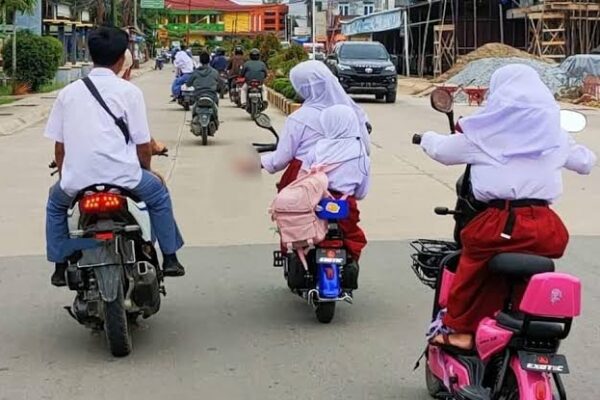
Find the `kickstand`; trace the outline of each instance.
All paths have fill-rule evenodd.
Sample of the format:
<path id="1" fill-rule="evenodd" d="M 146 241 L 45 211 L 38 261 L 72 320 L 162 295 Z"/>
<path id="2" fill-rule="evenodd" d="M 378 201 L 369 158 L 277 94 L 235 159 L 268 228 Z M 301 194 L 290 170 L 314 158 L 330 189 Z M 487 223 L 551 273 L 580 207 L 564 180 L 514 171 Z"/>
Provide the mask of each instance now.
<path id="1" fill-rule="evenodd" d="M 64 306 L 63 308 L 67 311 L 69 315 L 79 323 L 82 324 L 82 322 L 78 320 L 78 319 L 74 313 L 73 312 L 71 307 L 69 306 Z"/>
<path id="2" fill-rule="evenodd" d="M 427 352 L 427 346 L 425 349 L 417 360 L 413 369 L 413 371 L 415 371 L 420 367 L 420 363 L 422 359 L 426 356 Z"/>

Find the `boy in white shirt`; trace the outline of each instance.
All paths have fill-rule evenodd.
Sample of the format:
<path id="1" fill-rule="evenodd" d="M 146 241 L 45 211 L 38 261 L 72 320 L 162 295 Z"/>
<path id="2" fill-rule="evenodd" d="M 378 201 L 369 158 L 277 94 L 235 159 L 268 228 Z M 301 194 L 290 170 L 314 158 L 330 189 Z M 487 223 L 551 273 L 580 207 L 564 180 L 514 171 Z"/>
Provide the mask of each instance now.
<path id="1" fill-rule="evenodd" d="M 55 157 L 61 176 L 60 181 L 51 188 L 47 205 L 46 226 L 47 256 L 49 261 L 57 264 L 51 281 L 54 286 L 65 286 L 66 258 L 75 250 L 68 236 L 67 211 L 74 196 L 85 187 L 96 184 L 112 184 L 129 190 L 147 204 L 153 229 L 163 253 L 163 269 L 166 276 L 182 276 L 185 272 L 176 255 L 176 251 L 182 247 L 183 241 L 174 219 L 170 197 L 162 179 L 151 172 L 151 141 L 143 95 L 140 89 L 116 75 L 122 68 L 128 43 L 127 34 L 118 28 L 103 27 L 91 32 L 88 39 L 88 47 L 95 66 L 88 76 L 110 110 L 118 118 L 122 118 L 128 127 L 129 137 L 116 125 L 115 121 L 93 96 L 82 80 L 69 85 L 59 93 L 47 123 L 45 136 L 55 141 Z"/>

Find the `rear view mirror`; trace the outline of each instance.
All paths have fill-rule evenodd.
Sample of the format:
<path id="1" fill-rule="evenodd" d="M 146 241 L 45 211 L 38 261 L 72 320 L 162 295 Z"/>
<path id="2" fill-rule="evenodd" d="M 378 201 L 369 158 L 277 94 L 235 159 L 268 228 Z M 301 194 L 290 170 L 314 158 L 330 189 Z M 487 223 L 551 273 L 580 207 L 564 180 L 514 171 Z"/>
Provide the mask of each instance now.
<path id="1" fill-rule="evenodd" d="M 452 95 L 447 91 L 441 88 L 437 88 L 430 94 L 431 105 L 435 110 L 447 114 L 453 112 L 453 104 L 454 100 Z"/>
<path id="2" fill-rule="evenodd" d="M 587 119 L 585 115 L 579 112 L 570 110 L 560 110 L 560 119 L 561 127 L 568 132 L 573 133 L 577 133 L 583 131 L 587 125 Z"/>
<path id="3" fill-rule="evenodd" d="M 390 58 L 390 60 L 395 67 L 398 67 L 398 56 L 394 55 L 391 55 Z"/>
<path id="4" fill-rule="evenodd" d="M 272 124 L 270 119 L 269 116 L 263 113 L 259 113 L 255 118 L 255 123 L 260 127 L 266 129 L 272 129 Z"/>

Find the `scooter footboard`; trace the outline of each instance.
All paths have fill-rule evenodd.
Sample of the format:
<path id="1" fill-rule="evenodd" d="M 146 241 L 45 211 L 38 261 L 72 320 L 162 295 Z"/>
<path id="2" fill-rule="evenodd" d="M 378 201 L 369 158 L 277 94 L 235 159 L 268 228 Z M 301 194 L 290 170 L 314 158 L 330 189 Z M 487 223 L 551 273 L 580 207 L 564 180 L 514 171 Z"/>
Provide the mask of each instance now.
<path id="1" fill-rule="evenodd" d="M 522 368 L 520 358 L 514 355 L 510 363 L 510 367 L 515 376 L 519 392 L 519 400 L 553 400 L 551 377 L 550 373 L 529 371 Z"/>

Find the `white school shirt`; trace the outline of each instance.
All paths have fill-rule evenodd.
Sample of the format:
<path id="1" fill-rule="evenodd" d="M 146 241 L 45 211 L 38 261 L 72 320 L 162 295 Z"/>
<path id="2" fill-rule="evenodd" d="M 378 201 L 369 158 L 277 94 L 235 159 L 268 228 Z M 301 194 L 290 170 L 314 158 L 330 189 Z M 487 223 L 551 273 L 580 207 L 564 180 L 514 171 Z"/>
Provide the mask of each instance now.
<path id="1" fill-rule="evenodd" d="M 70 196 L 76 195 L 78 191 L 90 185 L 102 183 L 112 184 L 133 190 L 141 181 L 142 171 L 138 157 L 136 145 L 149 143 L 151 139 L 148 124 L 144 99 L 141 90 L 134 85 L 116 76 L 110 69 L 96 68 L 90 72 L 89 76 L 109 108 L 116 117 L 122 117 L 126 120 L 130 133 L 130 141 L 127 145 L 124 136 L 111 117 L 99 104 L 81 80 L 76 81 L 67 86 L 59 93 L 49 117 L 45 130 L 45 137 L 64 144 L 65 154 L 60 184 L 62 189 Z"/>
<path id="2" fill-rule="evenodd" d="M 194 62 L 192 58 L 184 51 L 181 50 L 177 52 L 175 59 L 174 64 L 183 74 L 188 73 L 192 73 L 194 70 Z"/>
<path id="3" fill-rule="evenodd" d="M 584 146 L 576 143 L 567 133 L 563 131 L 562 143 L 556 148 L 536 157 L 516 156 L 510 158 L 507 163 L 503 164 L 491 158 L 462 134 L 448 135 L 442 135 L 432 132 L 425 133 L 422 137 L 421 146 L 430 157 L 444 165 L 471 164 L 471 181 L 475 198 L 480 201 L 487 202 L 497 199 L 506 200 L 529 199 L 536 199 L 545 200 L 551 203 L 558 199 L 563 191 L 562 175 L 561 170 L 565 168 L 581 174 L 589 174 L 596 163 L 597 159 L 594 153 Z"/>

